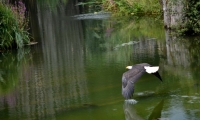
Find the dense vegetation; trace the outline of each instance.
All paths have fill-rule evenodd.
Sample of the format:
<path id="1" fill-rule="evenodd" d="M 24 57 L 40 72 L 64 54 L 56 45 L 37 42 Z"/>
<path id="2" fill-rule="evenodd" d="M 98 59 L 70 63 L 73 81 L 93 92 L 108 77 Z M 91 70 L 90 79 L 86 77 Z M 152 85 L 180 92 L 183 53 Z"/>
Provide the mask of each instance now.
<path id="1" fill-rule="evenodd" d="M 186 7 L 184 9 L 185 14 L 184 19 L 185 17 L 184 21 L 185 20 L 183 27 L 180 32 L 187 35 L 195 34 L 199 34 L 200 32 L 200 20 L 199 22 L 200 18 L 200 1 L 198 0 L 194 0 L 192 1 L 186 1 L 185 5 Z"/>
<path id="2" fill-rule="evenodd" d="M 28 30 L 28 20 L 25 16 L 26 7 L 25 6 L 20 0 L 19 2 L 14 4 L 15 5 L 11 5 L 0 2 L 0 40 L 0 49 L 4 49 L 17 48 L 22 48 L 25 43 L 29 43 L 29 33 L 27 32 Z"/>
<path id="3" fill-rule="evenodd" d="M 102 1 L 103 3 L 103 8 L 108 11 L 110 11 L 114 13 L 116 13 L 114 14 L 118 16 L 127 15 L 151 15 L 160 14 L 161 12 L 161 6 L 159 2 L 159 0 L 114 0 L 116 1 L 112 0 L 104 0 Z"/>
<path id="4" fill-rule="evenodd" d="M 88 0 L 84 3 L 78 4 L 79 5 L 88 5 L 93 9 L 95 5 L 95 8 L 100 8 L 100 10 L 102 10 L 112 12 L 113 15 L 116 16 L 122 16 L 127 15 L 125 16 L 142 15 L 157 15 L 163 12 L 161 10 L 161 5 L 159 1 L 160 0 Z"/>
<path id="5" fill-rule="evenodd" d="M 87 2 L 81 4 L 88 5 L 90 9 L 91 7 L 92 9 L 94 8 L 90 6 L 95 6 L 95 8 L 99 8 L 97 11 L 99 10 L 108 11 L 112 13 L 112 15 L 117 16 L 127 16 L 125 17 L 132 16 L 147 16 L 151 15 L 158 16 L 162 15 L 162 0 L 96 0 L 87 0 Z M 181 21 L 177 26 L 173 26 L 172 30 L 173 29 L 175 30 L 176 34 L 179 33 L 179 35 L 192 35 L 199 34 L 200 32 L 200 21 L 199 23 L 200 15 L 200 1 L 198 0 L 196 0 L 190 1 L 186 0 L 181 1 L 185 3 L 183 3 L 184 6 L 182 12 L 183 10 L 183 18 L 179 18 L 183 20 L 183 24 Z M 170 4 L 167 9 L 170 11 L 171 10 L 172 10 L 170 14 L 173 14 L 173 8 L 170 8 Z M 172 5 L 176 4 L 176 0 L 170 0 L 170 3 L 175 3 Z"/>

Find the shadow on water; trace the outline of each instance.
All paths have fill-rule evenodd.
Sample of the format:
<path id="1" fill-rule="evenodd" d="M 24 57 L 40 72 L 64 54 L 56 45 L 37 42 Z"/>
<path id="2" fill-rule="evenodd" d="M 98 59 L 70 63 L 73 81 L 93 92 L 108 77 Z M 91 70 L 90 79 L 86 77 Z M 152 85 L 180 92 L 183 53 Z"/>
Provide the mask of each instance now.
<path id="1" fill-rule="evenodd" d="M 153 110 L 148 119 L 148 120 L 152 120 L 161 118 L 161 114 L 164 104 L 164 100 L 161 100 L 159 104 L 158 102 L 158 105 L 155 106 Z"/>
<path id="2" fill-rule="evenodd" d="M 138 115 L 138 112 L 136 108 L 134 108 L 135 105 L 134 104 L 130 104 L 126 102 L 125 102 L 123 107 L 124 109 L 125 116 L 126 120 L 144 120 L 144 118 Z M 148 118 L 148 120 L 153 120 L 160 119 L 161 117 L 161 113 L 163 109 L 164 104 L 164 100 L 161 100 L 153 109 Z M 145 109 L 145 107 L 140 108 L 143 109 Z"/>

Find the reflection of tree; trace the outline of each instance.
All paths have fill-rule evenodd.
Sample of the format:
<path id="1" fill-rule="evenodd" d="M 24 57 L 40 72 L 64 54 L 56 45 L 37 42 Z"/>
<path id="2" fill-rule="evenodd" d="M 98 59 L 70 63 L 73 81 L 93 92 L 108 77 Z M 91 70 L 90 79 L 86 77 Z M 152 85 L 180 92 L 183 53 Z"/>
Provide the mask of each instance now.
<path id="1" fill-rule="evenodd" d="M 180 40 L 185 42 L 184 43 L 188 50 L 189 54 L 189 56 L 187 56 L 190 60 L 189 68 L 191 69 L 191 74 L 193 81 L 193 85 L 192 85 L 194 88 L 194 92 L 198 93 L 200 89 L 199 90 L 200 81 L 199 83 L 200 73 L 199 75 L 200 67 L 200 46 L 199 48 L 200 44 L 200 40 L 199 42 L 200 37 L 196 36 L 197 37 L 193 37 L 182 39 Z"/>
<path id="2" fill-rule="evenodd" d="M 9 66 L 13 67 L 14 71 L 7 71 L 10 72 L 17 72 L 13 76 L 9 76 L 18 81 L 17 94 L 14 93 L 7 97 L 17 101 L 12 107 L 9 102 L 3 98 L 0 101 L 0 106 L 10 112 L 8 115 L 10 119 L 24 118 L 31 119 L 42 119 L 50 117 L 52 119 L 54 119 L 56 114 L 68 111 L 68 110 L 81 108 L 84 104 L 88 104 L 88 91 L 84 65 L 84 59 L 83 30 L 81 21 L 72 21 L 67 18 L 66 15 L 69 16 L 79 14 L 79 12 L 74 3 L 76 2 L 71 0 L 72 1 L 68 1 L 67 5 L 63 4 L 58 4 L 61 6 L 56 7 L 56 11 L 52 13 L 51 8 L 47 8 L 43 9 L 39 7 L 35 10 L 37 11 L 37 17 L 34 15 L 31 23 L 39 23 L 34 27 L 33 31 L 37 37 L 38 45 L 32 48 L 35 53 L 33 54 L 32 61 L 27 61 L 26 60 L 27 64 L 23 63 L 23 73 L 19 73 L 21 66 L 21 64 L 17 65 L 17 59 L 13 60 L 13 64 Z M 22 58 L 19 54 L 17 58 Z M 22 79 L 18 80 L 19 76 Z M 6 104 L 9 106 L 5 108 Z M 12 57 L 7 59 L 13 59 Z"/>
<path id="3" fill-rule="evenodd" d="M 175 77 L 180 80 L 182 80 L 182 82 L 180 82 L 180 85 L 187 86 L 187 87 L 192 86 L 194 85 L 196 80 L 199 78 L 199 74 L 200 73 L 196 72 L 200 70 L 199 68 L 200 62 L 199 63 L 200 57 L 200 49 L 199 47 L 200 43 L 198 39 L 198 37 L 187 37 L 177 38 L 176 36 L 172 36 L 170 31 L 168 30 L 166 30 L 166 44 L 165 53 L 162 54 L 167 57 L 166 58 L 166 59 L 161 61 L 160 64 L 165 70 L 167 72 L 164 72 L 173 75 L 172 79 L 174 77 Z"/>
<path id="4" fill-rule="evenodd" d="M 113 30 L 111 31 L 113 32 L 109 33 L 109 37 L 106 37 L 105 40 L 107 44 L 106 48 L 112 48 L 116 46 L 116 45 L 120 45 L 124 43 L 127 43 L 131 41 L 138 41 L 145 38 L 155 38 L 161 40 L 164 38 L 164 30 L 162 26 L 162 21 L 157 19 L 156 21 L 155 18 L 147 18 L 143 17 L 141 18 L 135 18 L 132 20 L 127 19 L 123 18 L 112 20 L 112 19 L 105 22 L 105 26 L 109 29 Z"/>
<path id="5" fill-rule="evenodd" d="M 102 20 L 88 20 L 84 22 L 86 29 L 86 37 L 85 35 L 86 42 L 86 46 L 89 46 L 86 48 L 89 48 L 90 52 L 94 53 L 98 51 L 104 51 L 105 49 L 105 44 L 104 46 L 105 41 L 103 36 L 104 34 L 103 29 Z"/>
<path id="6" fill-rule="evenodd" d="M 188 39 L 183 41 L 187 42 L 184 44 L 187 44 L 189 52 L 190 52 L 190 56 L 189 56 L 191 61 L 190 66 L 191 67 L 193 71 L 200 71 L 200 46 L 199 48 L 200 44 L 200 37 L 192 37 L 191 39 L 190 37 L 188 41 Z M 193 76 L 195 79 L 199 79 L 200 78 L 200 74 L 197 72 L 192 72 Z"/>
<path id="7" fill-rule="evenodd" d="M 22 70 L 22 63 L 23 65 L 26 60 L 27 62 L 27 54 L 29 54 L 29 49 L 27 48 L 28 49 L 22 48 L 24 49 L 18 49 L 18 51 L 14 52 L 15 51 L 11 52 L 1 53 L 0 58 L 1 58 L 0 65 L 0 91 L 4 93 L 9 91 L 17 85 L 20 77 L 20 73 Z"/>
<path id="8" fill-rule="evenodd" d="M 62 2 L 62 4 L 65 4 L 69 1 L 67 0 L 58 0 L 60 1 L 56 0 L 37 0 L 37 3 L 40 8 L 40 9 L 44 9 L 42 10 L 50 8 L 50 9 L 54 11 L 58 10 L 56 9 L 58 5 L 59 6 Z M 35 0 L 34 2 L 36 2 Z"/>
<path id="9" fill-rule="evenodd" d="M 61 17 L 74 15 L 79 13 L 79 9 L 77 9 L 75 5 L 75 1 L 70 0 L 66 6 L 62 4 L 58 7 L 57 12 L 53 13 L 49 9 L 45 10 L 38 9 L 42 11 L 38 14 L 38 19 L 40 25 L 39 30 L 41 35 L 42 41 L 42 50 L 44 54 L 42 54 L 43 58 L 39 58 L 38 62 L 40 63 L 40 68 L 35 67 L 31 69 L 36 73 L 34 74 L 30 71 L 29 73 L 33 82 L 32 83 L 37 87 L 33 88 L 29 88 L 29 84 L 27 84 L 26 89 L 31 89 L 22 95 L 23 98 L 29 96 L 33 99 L 30 100 L 34 103 L 29 105 L 29 101 L 27 98 L 26 103 L 27 107 L 22 108 L 25 110 L 29 109 L 31 112 L 27 112 L 27 115 L 31 117 L 35 116 L 42 119 L 46 116 L 54 117 L 58 111 L 60 112 L 79 107 L 80 105 L 88 102 L 87 96 L 88 92 L 86 79 L 84 71 L 84 61 L 83 56 L 84 52 L 83 41 L 83 30 L 81 21 L 72 21 Z M 37 112 L 36 108 L 39 111 L 44 111 L 42 112 Z M 35 108 L 31 110 L 30 108 Z M 67 10 L 63 9 L 67 8 Z M 33 111 L 34 115 L 32 113 Z"/>
<path id="10" fill-rule="evenodd" d="M 163 76 L 169 79 L 165 79 L 168 80 L 178 83 L 177 82 L 182 86 L 182 85 L 187 86 L 193 82 L 189 81 L 191 82 L 187 81 L 183 82 L 178 81 L 173 81 L 173 77 L 175 80 L 175 78 L 181 80 L 185 79 L 183 80 L 191 79 L 191 75 L 190 60 L 190 54 L 187 48 L 187 44 L 186 44 L 183 42 L 179 41 L 177 37 L 176 36 L 172 36 L 170 31 L 168 30 L 166 30 L 166 42 L 165 46 L 160 46 L 163 52 L 158 53 L 161 54 L 166 59 L 161 59 L 160 64 L 161 68 L 164 68 L 161 70 L 165 70 Z M 174 85 L 176 84 L 171 84 Z M 186 84 L 187 83 L 189 84 Z"/>
<path id="11" fill-rule="evenodd" d="M 124 102 L 124 106 L 123 107 L 125 115 L 126 120 L 143 120 L 142 117 L 141 117 L 137 114 L 137 110 L 135 109 L 133 105 L 126 102 Z"/>
<path id="12" fill-rule="evenodd" d="M 162 72 L 162 76 L 164 79 L 163 86 L 159 88 L 159 92 L 162 93 L 169 93 L 173 95 L 170 99 L 170 107 L 166 110 L 172 112 L 168 113 L 167 113 L 163 116 L 169 116 L 169 118 L 184 119 L 190 116 L 192 118 L 198 118 L 199 114 L 192 114 L 189 112 L 187 112 L 188 108 L 197 110 L 196 109 L 195 105 L 199 106 L 199 102 L 195 101 L 195 99 L 199 97 L 198 93 L 200 92 L 198 88 L 199 80 L 198 82 L 199 76 L 199 56 L 200 51 L 199 46 L 200 44 L 198 38 L 189 37 L 185 37 L 179 38 L 175 36 L 171 35 L 171 31 L 167 30 L 165 36 L 166 34 L 166 41 L 164 45 L 163 44 L 159 44 L 159 49 L 160 47 L 159 54 L 160 56 L 164 56 L 164 59 L 160 58 L 160 67 Z M 192 101 L 192 104 L 188 103 Z M 178 114 L 173 114 L 175 113 L 180 113 Z M 192 96 L 194 97 L 189 97 Z"/>
<path id="13" fill-rule="evenodd" d="M 155 40 L 157 39 L 154 39 L 140 38 L 138 43 L 133 45 L 133 53 L 132 58 L 135 62 L 136 63 L 148 63 L 154 65 L 158 65 L 159 63 L 158 45 L 157 41 Z"/>

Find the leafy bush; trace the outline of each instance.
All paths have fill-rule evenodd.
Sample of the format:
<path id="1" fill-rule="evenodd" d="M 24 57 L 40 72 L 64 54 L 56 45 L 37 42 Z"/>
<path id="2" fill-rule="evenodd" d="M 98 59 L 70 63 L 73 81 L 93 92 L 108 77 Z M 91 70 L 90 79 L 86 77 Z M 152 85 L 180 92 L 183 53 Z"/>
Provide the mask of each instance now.
<path id="1" fill-rule="evenodd" d="M 26 9 L 24 4 L 20 1 L 17 3 L 14 4 L 16 5 L 7 5 L 0 3 L 0 40 L 0 49 L 6 49 L 15 47 L 20 48 L 25 44 L 23 43 L 27 43 L 30 41 L 29 37 L 29 33 L 27 32 L 28 22 L 26 18 L 25 17 L 25 11 Z"/>
<path id="2" fill-rule="evenodd" d="M 119 16 L 138 15 L 136 16 L 143 15 L 148 15 L 161 14 L 162 12 L 161 8 L 161 4 L 160 4 L 159 0 L 85 0 L 88 2 L 82 2 L 76 5 L 88 5 L 89 7 L 90 8 L 95 6 L 102 9 L 99 10 L 103 10 L 107 11 L 112 12 L 114 16 Z M 100 5 L 98 4 L 101 4 L 101 7 L 99 7 Z"/>
<path id="3" fill-rule="evenodd" d="M 118 16 L 129 15 L 139 15 L 144 14 L 142 15 L 147 14 L 145 15 L 160 14 L 161 12 L 161 6 L 158 0 L 103 0 L 103 3 L 104 9 L 112 12 L 116 15 Z"/>
<path id="4" fill-rule="evenodd" d="M 199 22 L 200 18 L 200 1 L 198 0 L 194 0 L 192 1 L 186 1 L 184 10 L 185 14 L 184 19 L 184 23 L 182 27 L 179 32 L 182 34 L 188 35 L 195 34 L 200 34 L 200 20 Z"/>

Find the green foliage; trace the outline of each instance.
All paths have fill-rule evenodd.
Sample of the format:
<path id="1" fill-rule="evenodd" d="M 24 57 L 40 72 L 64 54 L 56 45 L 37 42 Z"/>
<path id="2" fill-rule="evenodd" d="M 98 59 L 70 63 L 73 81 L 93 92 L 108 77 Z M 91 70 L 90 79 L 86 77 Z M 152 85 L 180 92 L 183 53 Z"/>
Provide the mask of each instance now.
<path id="1" fill-rule="evenodd" d="M 2 46 L 7 47 L 11 46 L 13 40 L 14 32 L 12 31 L 16 31 L 17 22 L 14 17 L 12 13 L 11 9 L 7 8 L 9 7 L 4 7 L 1 3 L 0 6 L 0 31 L 1 35 L 0 36 L 1 42 L 0 46 L 2 47 L 4 47 Z"/>
<path id="2" fill-rule="evenodd" d="M 191 1 L 187 1 L 184 9 L 185 15 L 184 24 L 182 28 L 180 29 L 180 33 L 183 34 L 189 35 L 194 34 L 199 34 L 200 32 L 200 20 L 199 22 L 200 18 L 200 1 L 198 0 L 195 0 Z"/>
<path id="3" fill-rule="evenodd" d="M 159 14 L 161 13 L 161 9 L 159 8 L 161 8 L 160 4 L 158 0 L 114 0 L 116 1 L 112 0 L 103 0 L 103 5 L 105 10 L 110 11 L 114 13 L 114 15 L 118 16 L 129 15 L 145 15 L 149 14 L 147 15 Z"/>
<path id="4" fill-rule="evenodd" d="M 29 33 L 28 33 L 26 28 L 28 24 L 24 16 L 25 15 L 22 10 L 22 8 L 18 8 L 21 6 L 19 4 L 17 9 L 16 6 L 9 6 L 1 3 L 0 6 L 0 42 L 0 49 L 6 49 L 16 47 L 20 48 L 25 44 L 23 43 L 28 43 L 30 39 L 29 38 Z"/>
<path id="5" fill-rule="evenodd" d="M 117 7 L 118 5 L 119 13 L 123 15 L 136 14 L 143 13 L 144 5 L 143 7 L 140 3 L 136 3 L 130 4 L 125 1 L 116 1 Z"/>
<path id="6" fill-rule="evenodd" d="M 87 2 L 82 2 L 76 5 L 85 5 L 89 6 L 89 10 L 91 8 L 96 8 L 97 5 L 100 9 L 97 10 L 102 10 L 110 12 L 112 12 L 114 16 L 129 16 L 138 15 L 136 16 L 143 15 L 148 15 L 161 14 L 161 6 L 158 0 L 101 0 L 87 0 Z M 103 7 L 99 7 L 100 5 Z"/>

